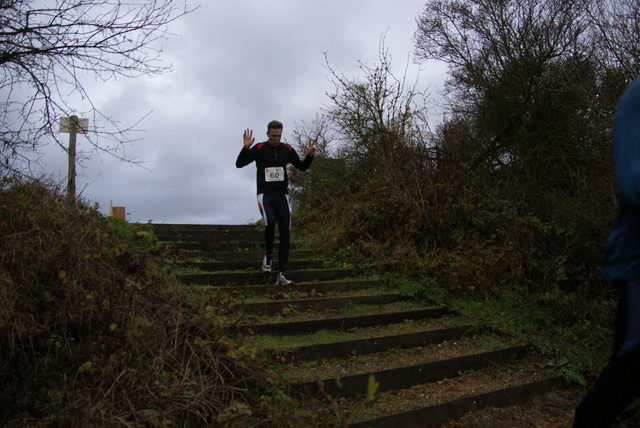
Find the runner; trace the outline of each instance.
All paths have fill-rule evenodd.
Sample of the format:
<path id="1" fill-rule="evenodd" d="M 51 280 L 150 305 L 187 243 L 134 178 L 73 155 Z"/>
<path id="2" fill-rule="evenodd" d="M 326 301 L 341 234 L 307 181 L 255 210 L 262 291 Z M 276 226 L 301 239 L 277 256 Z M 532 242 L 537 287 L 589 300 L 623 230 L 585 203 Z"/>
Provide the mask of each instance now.
<path id="1" fill-rule="evenodd" d="M 289 280 L 287 273 L 287 267 L 290 244 L 291 211 L 288 195 L 288 181 L 287 164 L 291 164 L 300 171 L 305 171 L 311 164 L 317 148 L 317 138 L 309 141 L 305 158 L 301 160 L 293 147 L 287 144 L 281 143 L 283 124 L 276 120 L 269 122 L 267 129 L 267 141 L 253 145 L 255 140 L 251 129 L 246 129 L 243 134 L 243 147 L 236 161 L 236 167 L 241 168 L 256 161 L 257 200 L 259 209 L 264 221 L 265 254 L 263 258 L 262 271 L 271 272 L 271 266 L 275 235 L 275 226 L 278 225 L 279 237 L 279 248 L 278 252 L 279 270 L 276 280 L 276 285 L 292 285 L 293 281 Z"/>
<path id="2" fill-rule="evenodd" d="M 583 399 L 576 411 L 573 428 L 594 427 L 608 427 L 612 425 L 620 413 L 640 395 L 640 191 L 640 79 L 636 79 L 624 92 L 618 103 L 613 130 L 613 155 L 615 167 L 615 181 L 618 200 L 618 214 L 616 226 L 610 235 L 605 249 L 601 272 L 602 278 L 613 282 L 618 290 L 618 303 L 614 328 L 613 352 L 608 363 L 591 389 Z"/>

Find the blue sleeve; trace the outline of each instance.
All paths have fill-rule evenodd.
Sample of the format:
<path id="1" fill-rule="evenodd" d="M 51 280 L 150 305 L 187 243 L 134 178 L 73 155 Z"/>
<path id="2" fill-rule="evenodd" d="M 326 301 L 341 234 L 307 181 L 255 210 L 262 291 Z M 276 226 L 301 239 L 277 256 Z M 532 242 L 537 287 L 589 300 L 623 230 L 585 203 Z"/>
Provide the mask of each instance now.
<path id="1" fill-rule="evenodd" d="M 619 101 L 616 113 L 613 134 L 613 151 L 615 167 L 615 177 L 618 196 L 630 205 L 640 209 L 640 79 L 636 79 L 625 91 Z"/>

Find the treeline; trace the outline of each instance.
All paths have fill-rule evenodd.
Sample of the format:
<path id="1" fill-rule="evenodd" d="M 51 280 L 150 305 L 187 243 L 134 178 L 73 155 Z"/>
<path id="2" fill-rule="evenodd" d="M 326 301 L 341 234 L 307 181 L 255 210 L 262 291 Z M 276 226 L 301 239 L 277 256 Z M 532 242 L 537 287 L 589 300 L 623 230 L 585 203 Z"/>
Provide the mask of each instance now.
<path id="1" fill-rule="evenodd" d="M 360 63 L 361 77 L 351 80 L 330 67 L 334 84 L 329 104 L 313 122 L 299 124 L 296 137 L 301 142 L 310 136 L 321 135 L 321 150 L 310 171 L 292 176 L 298 226 L 321 231 L 321 245 L 364 267 L 368 264 L 397 269 L 451 289 L 488 291 L 497 287 L 524 286 L 533 293 L 569 296 L 600 295 L 606 291 L 598 277 L 598 262 L 616 210 L 610 151 L 610 132 L 617 99 L 630 81 L 640 75 L 640 52 L 636 49 L 640 24 L 640 4 L 634 1 L 477 0 L 451 1 L 429 0 L 418 17 L 413 43 L 416 61 L 439 60 L 449 65 L 446 92 L 438 98 L 446 118 L 434 129 L 429 129 L 428 96 L 392 73 L 391 60 L 382 43 L 378 62 L 372 66 Z"/>

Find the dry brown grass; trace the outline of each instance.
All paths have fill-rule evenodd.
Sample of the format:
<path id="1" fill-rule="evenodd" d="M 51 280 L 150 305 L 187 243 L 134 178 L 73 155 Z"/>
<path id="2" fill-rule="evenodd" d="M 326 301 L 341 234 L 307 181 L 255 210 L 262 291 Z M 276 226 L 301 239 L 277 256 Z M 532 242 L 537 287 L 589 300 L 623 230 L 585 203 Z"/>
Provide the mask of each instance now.
<path id="1" fill-rule="evenodd" d="M 250 355 L 236 350 L 222 338 L 225 332 L 211 306 L 207 312 L 187 304 L 161 256 L 162 251 L 149 228 L 104 218 L 97 210 L 81 201 L 69 204 L 57 190 L 37 182 L 3 181 L 0 188 L 0 426 L 146 426 L 259 425 L 267 423 L 285 426 L 287 420 L 280 420 L 278 396 L 272 396 L 270 381 Z M 272 397 L 261 402 L 251 401 L 262 395 Z"/>

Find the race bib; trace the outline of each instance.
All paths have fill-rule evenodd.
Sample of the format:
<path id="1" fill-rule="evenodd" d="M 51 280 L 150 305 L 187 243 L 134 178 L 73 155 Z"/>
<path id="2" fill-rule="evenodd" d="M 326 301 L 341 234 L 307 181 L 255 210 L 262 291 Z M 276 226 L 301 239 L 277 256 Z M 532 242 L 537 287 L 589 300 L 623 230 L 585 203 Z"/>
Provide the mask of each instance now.
<path id="1" fill-rule="evenodd" d="M 269 168 L 265 168 L 265 181 L 267 182 L 271 182 L 284 181 L 285 173 L 285 172 L 283 167 L 271 167 Z"/>

